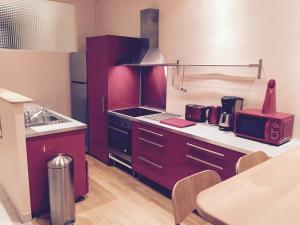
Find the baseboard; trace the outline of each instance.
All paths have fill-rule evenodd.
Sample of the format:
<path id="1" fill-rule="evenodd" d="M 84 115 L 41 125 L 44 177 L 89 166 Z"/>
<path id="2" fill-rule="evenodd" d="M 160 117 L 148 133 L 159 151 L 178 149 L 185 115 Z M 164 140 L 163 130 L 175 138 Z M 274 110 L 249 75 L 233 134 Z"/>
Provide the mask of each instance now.
<path id="1" fill-rule="evenodd" d="M 3 186 L 0 183 L 0 188 L 6 196 L 7 201 L 9 201 L 9 202 L 14 209 L 16 213 L 19 218 L 21 223 L 24 224 L 29 222 L 32 221 L 32 217 L 31 212 L 25 213 L 25 214 L 20 213 L 18 209 L 15 204 L 10 198 Z"/>

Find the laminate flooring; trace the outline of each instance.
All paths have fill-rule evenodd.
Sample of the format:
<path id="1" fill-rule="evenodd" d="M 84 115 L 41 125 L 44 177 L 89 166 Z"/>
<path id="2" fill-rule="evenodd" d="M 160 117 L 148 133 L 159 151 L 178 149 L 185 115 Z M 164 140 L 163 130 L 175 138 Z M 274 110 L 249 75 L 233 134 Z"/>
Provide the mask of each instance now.
<path id="1" fill-rule="evenodd" d="M 108 166 L 89 156 L 87 156 L 89 167 L 89 192 L 84 200 L 76 204 L 76 221 L 75 225 L 174 225 L 172 210 L 171 200 L 164 195 L 125 172 L 115 167 Z M 197 216 L 191 213 L 181 225 L 207 225 L 210 223 L 207 223 Z M 40 218 L 32 221 L 32 225 L 48 225 L 48 218 Z"/>

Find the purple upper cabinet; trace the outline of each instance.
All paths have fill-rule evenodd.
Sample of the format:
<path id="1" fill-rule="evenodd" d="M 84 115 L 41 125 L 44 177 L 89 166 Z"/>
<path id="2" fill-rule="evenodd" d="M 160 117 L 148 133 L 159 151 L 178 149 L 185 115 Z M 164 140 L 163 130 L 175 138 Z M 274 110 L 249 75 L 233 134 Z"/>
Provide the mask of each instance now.
<path id="1" fill-rule="evenodd" d="M 164 66 L 157 66 L 153 67 L 141 67 L 141 105 L 144 106 L 153 107 L 155 108 L 166 109 L 166 95 L 167 83 L 166 74 L 164 68 Z"/>
<path id="2" fill-rule="evenodd" d="M 139 105 L 140 80 L 139 71 L 137 67 L 120 66 L 115 66 L 110 68 L 108 78 L 108 109 L 111 110 L 123 108 L 136 107 Z"/>
<path id="3" fill-rule="evenodd" d="M 112 109 L 138 105 L 139 101 L 139 78 L 137 68 L 132 67 L 130 68 L 123 66 L 115 66 L 124 63 L 134 63 L 139 57 L 141 46 L 145 43 L 145 39 L 107 35 L 105 36 L 91 37 L 87 38 L 87 59 L 88 93 L 88 118 L 89 140 L 89 152 L 91 155 L 104 162 L 108 162 L 107 137 L 107 130 L 106 126 L 107 122 L 107 110 Z"/>

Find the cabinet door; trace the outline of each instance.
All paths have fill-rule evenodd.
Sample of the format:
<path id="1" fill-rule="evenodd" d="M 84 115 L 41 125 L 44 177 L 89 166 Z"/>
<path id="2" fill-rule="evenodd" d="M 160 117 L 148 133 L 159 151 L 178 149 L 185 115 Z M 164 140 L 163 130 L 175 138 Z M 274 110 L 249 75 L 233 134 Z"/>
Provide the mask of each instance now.
<path id="1" fill-rule="evenodd" d="M 107 122 L 107 113 L 108 83 L 107 75 L 108 73 L 108 60 L 106 56 L 103 52 L 99 52 L 87 51 L 87 62 L 88 84 L 88 107 L 89 141 L 89 153 L 93 156 L 102 161 L 108 163 L 107 137 L 107 130 L 106 126 Z"/>
<path id="2" fill-rule="evenodd" d="M 178 165 L 176 159 L 178 159 L 178 152 L 179 148 L 173 144 L 178 141 L 177 135 L 155 127 L 143 124 L 138 123 L 134 123 L 133 128 L 132 143 L 133 141 L 133 169 L 146 177 L 171 190 L 176 182 L 177 181 L 176 174 L 177 167 Z"/>
<path id="3" fill-rule="evenodd" d="M 31 206 L 33 214 L 47 210 L 49 208 L 48 189 L 48 177 L 47 162 L 51 159 L 59 154 L 66 154 L 73 158 L 74 166 L 74 184 L 75 196 L 77 197 L 85 195 L 88 191 L 87 180 L 87 174 L 85 156 L 85 144 L 84 129 L 79 131 L 75 131 L 27 139 L 27 156 L 28 162 L 29 178 L 31 202 Z"/>
<path id="4" fill-rule="evenodd" d="M 184 171 L 185 175 L 189 175 L 206 169 L 215 170 L 224 179 L 228 178 L 235 175 L 235 165 L 237 161 L 240 157 L 244 155 L 244 154 L 205 142 L 189 138 L 187 138 L 184 145 L 184 153 L 183 157 L 185 162 L 185 167 Z"/>
<path id="5" fill-rule="evenodd" d="M 33 216 L 48 209 L 49 205 L 48 204 L 49 201 L 48 196 L 48 184 L 47 167 L 46 163 L 47 163 L 45 155 L 46 149 L 46 144 L 42 143 L 38 141 L 27 141 L 27 157 L 28 163 L 29 181 L 30 189 L 31 209 Z"/>
<path id="6" fill-rule="evenodd" d="M 133 170 L 154 181 L 163 186 L 168 186 L 166 178 L 168 172 L 166 167 L 164 158 L 166 153 L 165 138 L 165 134 L 158 129 L 149 126 L 145 126 L 137 123 L 133 123 L 132 134 L 132 162 Z"/>

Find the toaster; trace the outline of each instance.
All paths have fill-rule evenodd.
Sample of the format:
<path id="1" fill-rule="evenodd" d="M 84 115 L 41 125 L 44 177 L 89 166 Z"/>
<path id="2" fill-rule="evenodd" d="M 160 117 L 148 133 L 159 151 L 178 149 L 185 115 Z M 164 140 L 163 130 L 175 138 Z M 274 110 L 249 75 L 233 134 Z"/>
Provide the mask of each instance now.
<path id="1" fill-rule="evenodd" d="M 207 112 L 208 108 L 204 106 L 201 105 L 189 104 L 187 106 L 186 104 L 185 115 L 185 119 L 191 121 L 203 123 L 206 122 L 207 118 Z"/>

